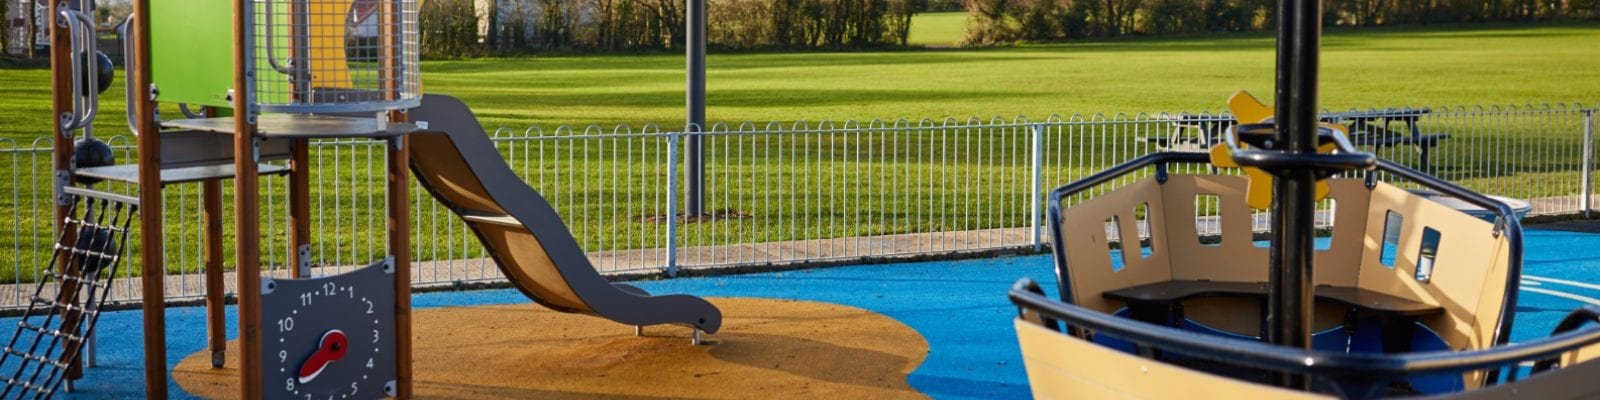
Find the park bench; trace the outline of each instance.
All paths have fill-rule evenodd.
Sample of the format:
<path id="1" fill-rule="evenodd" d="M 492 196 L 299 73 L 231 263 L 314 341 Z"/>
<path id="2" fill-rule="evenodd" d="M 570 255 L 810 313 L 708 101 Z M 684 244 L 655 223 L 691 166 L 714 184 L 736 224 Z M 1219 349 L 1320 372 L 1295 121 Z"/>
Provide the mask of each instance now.
<path id="1" fill-rule="evenodd" d="M 1418 152 L 1418 168 L 1427 171 L 1430 167 L 1431 150 L 1450 136 L 1446 134 L 1423 134 L 1417 121 L 1431 112 L 1429 108 L 1417 109 L 1391 109 L 1325 114 L 1320 117 L 1324 122 L 1335 123 L 1347 126 L 1352 144 L 1380 148 L 1403 146 L 1412 146 Z M 1207 115 L 1180 114 L 1160 118 L 1171 123 L 1172 129 L 1169 134 L 1145 136 L 1139 139 L 1155 146 L 1160 151 L 1204 151 L 1214 144 L 1221 143 L 1222 134 L 1237 122 L 1230 118 Z M 1404 125 L 1399 129 L 1390 129 L 1395 124 Z"/>

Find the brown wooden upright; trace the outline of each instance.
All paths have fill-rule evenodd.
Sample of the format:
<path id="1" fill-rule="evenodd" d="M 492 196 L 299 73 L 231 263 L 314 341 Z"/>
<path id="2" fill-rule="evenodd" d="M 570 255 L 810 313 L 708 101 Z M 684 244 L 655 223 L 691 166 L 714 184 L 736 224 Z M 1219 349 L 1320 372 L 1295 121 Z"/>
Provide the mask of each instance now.
<path id="1" fill-rule="evenodd" d="M 261 297 L 260 260 L 259 182 L 254 119 L 250 97 L 245 89 L 252 87 L 252 78 L 249 74 L 252 48 L 248 46 L 247 35 L 253 34 L 248 16 L 253 5 L 249 0 L 234 0 L 234 94 L 232 100 L 234 108 L 235 210 L 235 240 L 240 356 L 241 374 L 240 399 L 260 399 L 263 389 L 259 367 L 262 361 L 261 353 L 260 308 Z"/>
<path id="2" fill-rule="evenodd" d="M 225 359 L 226 341 L 226 317 L 225 278 L 223 266 L 224 251 L 223 242 L 222 187 L 221 180 L 209 180 L 202 183 L 202 211 L 205 237 L 204 267 L 205 281 L 205 300 L 207 320 L 207 343 L 212 355 L 212 366 L 220 369 Z"/>
<path id="3" fill-rule="evenodd" d="M 51 117 L 54 121 L 52 134 L 55 187 L 62 187 L 71 184 L 72 159 L 75 151 L 75 144 L 61 117 L 65 115 L 73 115 L 74 80 L 83 78 L 71 76 L 72 50 L 70 29 L 61 26 L 60 16 L 54 2 L 50 2 L 47 21 L 50 34 L 50 57 L 52 76 L 53 104 Z M 72 217 L 72 205 L 64 201 L 63 193 L 57 190 L 54 194 L 55 206 L 54 231 L 60 236 L 62 243 L 76 243 L 76 232 L 69 229 L 66 224 L 67 219 Z M 77 294 L 77 285 L 62 285 L 56 296 L 56 302 L 63 304 L 72 304 Z M 76 331 L 78 312 L 69 307 L 61 311 L 63 330 Z M 81 359 L 74 359 L 65 372 L 65 379 L 76 379 L 82 376 Z M 71 261 L 73 257 L 63 257 L 57 260 L 56 270 L 71 274 L 76 266 Z M 77 351 L 77 349 L 69 348 L 63 351 Z"/>
<path id="4" fill-rule="evenodd" d="M 131 62 L 126 74 L 136 92 L 133 96 L 138 152 L 138 169 L 140 212 L 140 242 L 141 278 L 144 338 L 144 360 L 147 399 L 165 399 L 168 395 L 167 390 L 164 301 L 164 240 L 161 229 L 163 210 L 160 181 L 160 135 L 155 120 L 157 105 L 151 90 L 152 84 L 150 45 L 149 0 L 133 0 L 132 5 L 135 16 L 130 30 L 134 40 Z"/>
<path id="5" fill-rule="evenodd" d="M 412 398 L 412 337 L 410 283 L 410 244 L 408 184 L 410 143 L 408 135 L 390 138 L 387 169 L 388 201 L 388 246 L 394 260 L 396 369 L 397 399 L 408 399 Z"/>
<path id="6" fill-rule="evenodd" d="M 396 398 L 404 400 L 412 399 L 413 393 L 411 302 L 409 205 L 409 136 L 403 135 L 389 139 L 387 163 L 388 245 L 395 267 L 395 298 Z M 381 2 L 380 18 L 390 19 L 381 25 L 383 41 L 381 62 L 386 66 L 380 70 L 388 74 L 396 74 L 403 54 L 395 50 L 403 48 L 404 43 L 395 43 L 396 33 L 393 28 L 402 17 L 402 11 L 392 2 Z M 404 88 L 401 84 L 403 76 L 390 75 L 382 84 L 384 100 L 399 99 Z M 394 122 L 408 122 L 406 114 L 398 111 L 389 111 L 386 118 Z"/>

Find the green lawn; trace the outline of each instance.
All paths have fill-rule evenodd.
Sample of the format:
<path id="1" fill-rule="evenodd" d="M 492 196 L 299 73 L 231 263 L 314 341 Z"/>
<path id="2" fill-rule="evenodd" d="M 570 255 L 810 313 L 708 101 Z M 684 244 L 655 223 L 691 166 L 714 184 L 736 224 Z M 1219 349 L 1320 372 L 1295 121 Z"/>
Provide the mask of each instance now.
<path id="1" fill-rule="evenodd" d="M 1264 33 L 1169 39 L 1140 39 L 979 49 L 940 49 L 897 51 L 711 54 L 708 117 L 714 121 L 858 120 L 1030 116 L 1039 121 L 1052 114 L 1220 110 L 1228 94 L 1243 88 L 1270 97 L 1273 66 L 1272 38 Z M 710 142 L 713 209 L 733 209 L 754 217 L 686 226 L 680 245 L 691 246 L 754 240 L 777 240 L 1015 226 L 1026 218 L 1027 144 L 1014 135 L 1001 137 L 962 132 L 938 132 L 926 135 L 731 137 Z M 1473 26 L 1331 31 L 1324 44 L 1323 103 L 1326 108 L 1508 104 L 1600 101 L 1600 25 Z M 682 56 L 669 54 L 548 56 L 424 62 L 426 91 L 456 95 L 469 103 L 490 128 L 540 126 L 550 133 L 554 125 L 682 125 Z M 580 143 L 542 142 L 504 150 L 521 173 L 545 192 L 590 251 L 659 246 L 660 224 L 640 221 L 665 212 L 659 207 L 662 146 L 652 138 Z M 321 161 L 345 166 L 317 171 L 315 209 L 324 262 L 346 264 L 372 257 L 373 228 L 381 228 L 381 198 L 370 208 L 373 172 L 362 168 L 382 154 L 365 148 L 345 148 L 341 153 L 323 152 Z M 28 193 L 44 185 L 47 158 L 0 156 L 0 193 L 24 193 L 18 201 L 0 197 L 0 280 L 37 263 L 27 248 L 47 218 L 34 218 Z M 47 69 L 0 69 L 0 154 L 11 139 L 26 147 L 49 129 Z M 1071 160 L 1047 168 L 1045 186 L 1053 186 L 1118 161 L 1101 156 L 1135 141 L 1118 136 L 1095 143 L 1052 143 L 1052 160 Z M 182 188 L 169 189 L 169 237 L 187 237 L 168 246 L 169 261 L 197 247 L 194 201 L 180 202 Z M 482 254 L 470 236 L 455 231 L 448 237 L 418 237 L 419 246 L 443 245 L 444 251 L 417 251 L 418 258 L 464 258 Z M 99 136 L 125 133 L 120 74 L 117 85 L 103 97 Z M 419 235 L 451 217 L 444 210 L 425 206 L 414 215 Z M 1572 169 L 1554 168 L 1548 172 L 1517 177 L 1532 182 L 1570 182 Z M 1550 138 L 1550 148 L 1572 148 L 1571 138 Z M 281 240 L 281 227 L 265 226 L 268 240 Z M 816 198 L 816 193 L 848 193 L 846 197 Z M 1501 168 L 1497 166 L 1456 165 L 1449 168 Z M 336 200 L 344 214 L 330 215 Z"/>
<path id="2" fill-rule="evenodd" d="M 908 41 L 911 45 L 921 45 L 934 48 L 959 46 L 966 36 L 967 12 L 940 12 L 938 13 L 925 13 L 914 16 Z"/>
<path id="3" fill-rule="evenodd" d="M 868 52 L 741 53 L 709 55 L 708 118 L 714 121 L 771 121 L 1016 116 L 1042 117 L 1052 114 L 1218 110 L 1231 92 L 1246 88 L 1264 96 L 1272 92 L 1273 39 L 1265 33 L 1170 39 L 1141 39 L 996 48 Z M 1328 108 L 1410 105 L 1505 104 L 1600 101 L 1600 24 L 1549 26 L 1519 25 L 1475 25 L 1396 29 L 1332 30 L 1324 42 L 1321 102 Z M 681 54 L 647 55 L 573 55 L 438 61 L 424 62 L 424 90 L 460 96 L 492 126 L 645 124 L 678 125 L 683 122 L 683 62 Z M 49 126 L 47 70 L 0 70 L 0 137 L 28 140 L 44 135 Z M 117 86 L 104 97 L 102 125 L 106 133 L 123 132 L 118 116 L 122 106 L 119 73 Z"/>

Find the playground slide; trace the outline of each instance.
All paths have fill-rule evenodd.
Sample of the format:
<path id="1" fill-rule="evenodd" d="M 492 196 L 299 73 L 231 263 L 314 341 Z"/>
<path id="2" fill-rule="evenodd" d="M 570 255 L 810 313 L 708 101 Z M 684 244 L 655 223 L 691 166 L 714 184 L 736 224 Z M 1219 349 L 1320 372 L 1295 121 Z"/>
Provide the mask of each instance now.
<path id="1" fill-rule="evenodd" d="M 624 324 L 639 326 L 666 324 L 688 325 L 708 333 L 715 333 L 721 326 L 721 311 L 701 298 L 688 295 L 652 295 L 636 287 L 608 282 L 594 268 L 556 212 L 542 196 L 518 177 L 500 155 L 470 109 L 459 100 L 448 95 L 424 95 L 420 107 L 409 110 L 409 118 L 424 129 L 410 137 L 411 169 L 422 184 L 435 198 L 459 215 L 476 234 L 509 280 L 535 302 L 558 311 L 594 315 Z"/>

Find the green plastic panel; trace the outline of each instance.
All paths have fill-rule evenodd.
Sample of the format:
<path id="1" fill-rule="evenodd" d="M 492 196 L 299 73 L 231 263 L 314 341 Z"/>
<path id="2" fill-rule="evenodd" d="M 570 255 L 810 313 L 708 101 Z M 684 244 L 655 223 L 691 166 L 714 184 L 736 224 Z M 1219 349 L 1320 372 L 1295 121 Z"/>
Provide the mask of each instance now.
<path id="1" fill-rule="evenodd" d="M 160 92 L 159 101 L 218 107 L 232 107 L 226 96 L 233 85 L 233 46 L 234 34 L 232 22 L 233 5 L 231 1 L 209 0 L 162 0 L 150 2 L 151 26 L 151 48 L 153 79 Z M 273 2 L 275 19 L 284 19 L 285 2 Z M 264 55 L 258 55 L 257 59 L 264 59 Z"/>
<path id="2" fill-rule="evenodd" d="M 151 51 L 153 80 L 160 92 L 159 101 L 221 107 L 232 107 L 226 98 L 228 91 L 233 85 L 233 52 L 232 2 L 213 0 L 163 0 L 149 2 L 151 23 Z"/>

